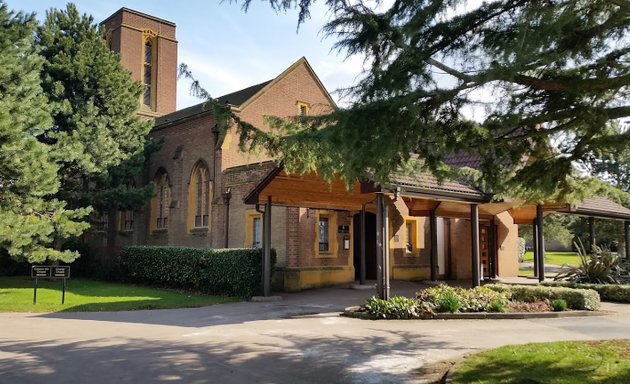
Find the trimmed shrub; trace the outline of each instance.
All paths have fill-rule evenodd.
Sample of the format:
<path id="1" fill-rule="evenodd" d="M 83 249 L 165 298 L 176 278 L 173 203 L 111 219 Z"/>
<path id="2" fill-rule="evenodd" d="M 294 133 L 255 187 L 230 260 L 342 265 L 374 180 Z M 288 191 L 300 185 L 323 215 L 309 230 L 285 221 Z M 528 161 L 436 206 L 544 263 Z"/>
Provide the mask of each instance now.
<path id="1" fill-rule="evenodd" d="M 485 287 L 500 292 L 506 293 L 511 301 L 533 302 L 540 301 L 546 299 L 552 301 L 556 299 L 564 299 L 570 309 L 579 310 L 598 310 L 600 302 L 600 296 L 596 291 L 588 289 L 576 289 L 560 287 L 534 286 L 513 285 L 492 284 L 483 286 Z"/>
<path id="2" fill-rule="evenodd" d="M 564 281 L 546 281 L 539 284 L 544 286 L 557 287 L 562 287 L 594 290 L 598 292 L 602 300 L 609 301 L 626 303 L 630 303 L 630 285 L 606 284 L 602 284 L 580 283 Z"/>
<path id="3" fill-rule="evenodd" d="M 223 294 L 247 298 L 261 293 L 262 251 L 258 249 L 217 249 L 178 247 L 144 246 L 131 246 L 123 249 L 121 253 L 121 272 L 124 280 L 140 283 L 171 287 L 197 290 L 213 294 Z M 275 251 L 272 251 L 272 268 L 275 263 Z"/>

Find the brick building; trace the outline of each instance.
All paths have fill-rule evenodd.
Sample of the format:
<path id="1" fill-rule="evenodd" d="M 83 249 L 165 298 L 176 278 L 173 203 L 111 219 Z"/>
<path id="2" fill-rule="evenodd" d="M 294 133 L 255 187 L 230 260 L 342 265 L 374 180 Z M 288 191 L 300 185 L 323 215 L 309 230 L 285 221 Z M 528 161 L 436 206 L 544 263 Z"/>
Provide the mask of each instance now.
<path id="1" fill-rule="evenodd" d="M 123 8 L 103 22 L 111 49 L 120 53 L 121 61 L 146 88 L 141 100 L 141 115 L 156 120 L 150 136 L 163 139 L 164 144 L 138 182 L 154 182 L 158 190 L 148 206 L 140 210 L 109 213 L 108 231 L 91 231 L 89 238 L 92 248 L 101 254 L 113 252 L 128 244 L 171 245 L 201 247 L 261 247 L 264 218 L 256 206 L 272 199 L 271 246 L 277 250 L 278 260 L 274 281 L 275 288 L 288 291 L 377 278 L 377 253 L 386 249 L 386 268 L 392 279 L 411 280 L 437 278 L 468 279 L 475 276 L 473 265 L 477 262 L 482 277 L 516 275 L 518 271 L 517 252 L 517 226 L 510 211 L 512 205 L 490 203 L 490 196 L 457 182 L 439 183 L 428 175 L 394 177 L 395 183 L 388 186 L 376 186 L 368 180 L 358 181 L 350 193 L 339 179 L 329 185 L 314 175 L 297 176 L 285 174 L 281 167 L 263 154 L 240 153 L 235 128 L 223 134 L 217 129 L 213 113 L 200 104 L 176 112 L 177 41 L 175 23 Z M 316 115 L 335 109 L 335 103 L 305 58 L 300 58 L 275 78 L 220 97 L 217 101 L 227 104 L 243 120 L 268 130 L 264 115 L 287 118 L 304 114 Z M 384 226 L 378 211 L 378 195 L 387 212 Z M 377 248 L 379 234 L 388 239 Z M 480 229 L 477 237 L 472 235 L 473 226 Z M 471 216 L 472 210 L 477 210 L 477 220 Z"/>

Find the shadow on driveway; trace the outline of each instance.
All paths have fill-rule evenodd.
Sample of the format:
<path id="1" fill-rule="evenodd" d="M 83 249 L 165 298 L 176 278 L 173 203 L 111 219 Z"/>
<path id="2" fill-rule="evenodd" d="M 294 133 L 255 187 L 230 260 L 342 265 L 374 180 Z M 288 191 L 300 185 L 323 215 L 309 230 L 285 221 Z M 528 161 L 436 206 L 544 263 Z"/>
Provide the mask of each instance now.
<path id="1" fill-rule="evenodd" d="M 116 337 L 79 341 L 62 342 L 58 340 L 24 341 L 0 341 L 1 354 L 10 358 L 0 359 L 1 382 L 14 383 L 100 383 L 157 382 L 214 383 L 392 383 L 409 382 L 410 367 L 420 365 L 418 350 L 438 350 L 449 346 L 408 332 L 381 332 L 378 336 L 356 337 L 335 335 L 303 336 L 292 334 L 264 335 L 251 340 L 237 339 L 231 342 L 224 337 L 201 343 L 188 343 Z"/>
<path id="2" fill-rule="evenodd" d="M 346 307 L 361 304 L 368 298 L 375 295 L 376 289 L 358 290 L 345 287 L 313 289 L 297 293 L 281 293 L 283 300 L 274 302 L 244 302 L 223 304 L 197 308 L 187 308 L 163 310 L 146 310 L 111 312 L 60 312 L 41 314 L 33 316 L 46 318 L 69 319 L 165 325 L 197 328 L 206 326 L 241 323 L 259 320 L 265 320 L 343 311 Z M 420 283 L 406 282 L 394 282 L 391 289 L 392 296 L 399 295 L 412 296 L 419 290 L 427 286 Z M 375 282 L 369 282 L 373 287 Z"/>

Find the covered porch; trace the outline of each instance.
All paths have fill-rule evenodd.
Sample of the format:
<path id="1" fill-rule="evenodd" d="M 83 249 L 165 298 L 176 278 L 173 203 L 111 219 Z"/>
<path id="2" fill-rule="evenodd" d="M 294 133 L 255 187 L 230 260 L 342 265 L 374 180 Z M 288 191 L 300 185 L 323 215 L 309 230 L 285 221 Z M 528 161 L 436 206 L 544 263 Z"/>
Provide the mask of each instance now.
<path id="1" fill-rule="evenodd" d="M 600 197 L 591 197 L 578 204 L 568 204 L 548 203 L 536 205 L 522 205 L 510 209 L 510 213 L 514 218 L 515 223 L 521 225 L 532 225 L 533 231 L 534 272 L 539 281 L 545 281 L 545 250 L 544 217 L 552 213 L 582 216 L 588 219 L 589 239 L 587 246 L 588 253 L 596 245 L 595 220 L 614 220 L 623 221 L 623 240 L 625 244 L 625 258 L 630 257 L 630 210 L 608 199 Z"/>
<path id="2" fill-rule="evenodd" d="M 491 196 L 462 184 L 448 181 L 440 183 L 430 175 L 422 175 L 416 179 L 398 177 L 392 187 L 375 185 L 371 180 L 357 181 L 348 189 L 346 183 L 338 178 L 329 183 L 313 173 L 305 176 L 289 175 L 279 166 L 269 173 L 244 199 L 245 204 L 254 204 L 263 214 L 264 294 L 271 294 L 270 282 L 271 224 L 272 206 L 293 207 L 297 217 L 295 228 L 287 227 L 291 236 L 287 241 L 289 252 L 293 243 L 297 241 L 301 253 L 293 264 L 291 256 L 285 270 L 285 277 L 291 284 L 297 278 L 297 290 L 318 286 L 357 282 L 364 285 L 371 276 L 376 278 L 378 295 L 385 298 L 390 294 L 390 280 L 432 280 L 455 278 L 468 280 L 472 286 L 478 286 L 483 278 L 493 278 L 508 265 L 508 254 L 514 253 L 514 277 L 519 269 L 516 254 L 516 228 L 508 211 L 513 205 L 509 203 L 490 203 Z M 334 224 L 325 246 L 332 246 L 333 252 L 329 254 L 318 253 L 317 241 L 328 235 L 321 231 Z M 311 222 L 314 216 L 320 218 L 315 239 L 306 232 L 304 223 Z M 301 243 L 315 240 L 315 250 Z"/>

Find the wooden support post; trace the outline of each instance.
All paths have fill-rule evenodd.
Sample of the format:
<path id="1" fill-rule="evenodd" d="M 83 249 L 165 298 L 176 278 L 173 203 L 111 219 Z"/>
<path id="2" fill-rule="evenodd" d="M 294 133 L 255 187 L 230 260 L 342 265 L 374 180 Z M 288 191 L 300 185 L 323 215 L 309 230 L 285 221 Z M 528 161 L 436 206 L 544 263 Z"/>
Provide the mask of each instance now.
<path id="1" fill-rule="evenodd" d="M 591 254 L 593 250 L 593 248 L 596 244 L 595 234 L 594 217 L 589 217 L 588 219 L 589 233 L 589 248 L 588 253 Z"/>
<path id="2" fill-rule="evenodd" d="M 626 260 L 630 260 L 630 221 L 624 221 L 625 247 L 625 256 Z"/>
<path id="3" fill-rule="evenodd" d="M 430 273 L 431 281 L 437 281 L 439 276 L 438 253 L 437 222 L 437 218 L 436 214 L 435 209 L 430 211 L 430 253 Z"/>
<path id="4" fill-rule="evenodd" d="M 472 286 L 475 287 L 480 286 L 481 282 L 480 277 L 480 260 L 479 255 L 480 251 L 479 242 L 479 213 L 477 204 L 472 204 L 470 208 L 471 214 L 471 245 L 472 267 Z"/>
<path id="5" fill-rule="evenodd" d="M 360 269 L 359 274 L 360 280 L 360 284 L 363 285 L 366 283 L 366 238 L 365 233 L 366 229 L 365 222 L 365 205 L 362 206 L 360 217 Z"/>
<path id="6" fill-rule="evenodd" d="M 538 228 L 536 222 L 536 220 L 534 220 L 532 226 L 532 237 L 533 259 L 533 274 L 536 278 L 538 275 Z"/>
<path id="7" fill-rule="evenodd" d="M 544 236 L 543 211 L 541 205 L 537 205 L 536 210 L 537 243 L 537 255 L 538 261 L 537 266 L 538 278 L 540 282 L 544 281 L 545 277 L 545 251 Z"/>
<path id="8" fill-rule="evenodd" d="M 497 228 L 495 223 L 495 219 L 493 216 L 491 223 L 488 236 L 489 236 L 490 268 L 489 275 L 491 279 L 495 279 L 498 275 L 497 266 L 497 257 L 498 259 L 497 250 Z"/>
<path id="9" fill-rule="evenodd" d="M 377 193 L 376 205 L 376 224 L 377 268 L 377 291 L 379 298 L 386 300 L 389 298 L 390 285 L 389 280 L 389 242 L 387 241 L 388 237 L 388 208 L 385 203 L 383 193 Z"/>
<path id="10" fill-rule="evenodd" d="M 271 292 L 271 272 L 270 268 L 271 264 L 271 205 L 272 198 L 268 195 L 268 200 L 265 205 L 265 209 L 263 215 L 263 271 L 262 276 L 263 280 L 262 284 L 263 288 L 263 296 L 270 296 Z"/>

